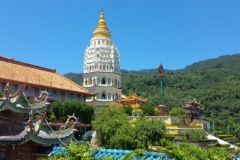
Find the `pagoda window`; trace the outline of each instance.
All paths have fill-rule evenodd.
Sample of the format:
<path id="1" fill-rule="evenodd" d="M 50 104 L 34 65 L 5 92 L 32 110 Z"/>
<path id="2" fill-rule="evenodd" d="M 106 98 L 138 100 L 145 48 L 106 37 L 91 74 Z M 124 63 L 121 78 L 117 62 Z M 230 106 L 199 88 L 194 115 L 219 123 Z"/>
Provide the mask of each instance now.
<path id="1" fill-rule="evenodd" d="M 87 85 L 87 80 L 85 80 L 85 85 Z"/>
<path id="2" fill-rule="evenodd" d="M 112 79 L 108 78 L 108 84 L 111 84 L 111 80 Z"/>
<path id="3" fill-rule="evenodd" d="M 109 67 L 107 64 L 107 71 Z"/>
<path id="4" fill-rule="evenodd" d="M 103 77 L 101 83 L 102 84 L 106 84 L 106 79 L 107 78 Z"/>
<path id="5" fill-rule="evenodd" d="M 108 93 L 108 99 L 111 99 L 111 93 Z"/>
<path id="6" fill-rule="evenodd" d="M 102 67 L 100 64 L 100 69 L 101 71 Z"/>
<path id="7" fill-rule="evenodd" d="M 117 80 L 115 79 L 114 85 L 117 86 Z"/>
<path id="8" fill-rule="evenodd" d="M 103 70 L 105 70 L 105 63 L 103 66 Z"/>
<path id="9" fill-rule="evenodd" d="M 112 96 L 112 99 L 114 99 L 114 93 Z"/>
<path id="10" fill-rule="evenodd" d="M 93 84 L 92 83 L 92 78 L 89 78 L 89 85 Z"/>
<path id="11" fill-rule="evenodd" d="M 101 96 L 101 99 L 106 99 L 106 95 L 104 91 Z"/>
<path id="12" fill-rule="evenodd" d="M 116 101 L 118 101 L 118 94 L 116 92 L 115 95 Z"/>

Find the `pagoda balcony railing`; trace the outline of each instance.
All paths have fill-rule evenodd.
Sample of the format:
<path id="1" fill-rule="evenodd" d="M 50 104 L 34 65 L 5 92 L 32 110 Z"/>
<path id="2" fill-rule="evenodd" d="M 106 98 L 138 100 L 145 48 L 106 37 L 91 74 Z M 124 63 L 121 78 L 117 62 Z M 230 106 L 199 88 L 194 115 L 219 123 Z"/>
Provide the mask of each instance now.
<path id="1" fill-rule="evenodd" d="M 112 84 L 97 84 L 95 85 L 100 86 L 106 87 L 115 86 L 117 88 L 122 88 L 120 86 L 116 86 Z M 91 85 L 84 85 L 84 87 L 92 87 L 96 84 L 89 84 Z"/>
<path id="2" fill-rule="evenodd" d="M 97 72 L 110 72 L 118 74 L 121 74 L 121 72 L 114 71 L 113 69 L 104 70 L 100 69 L 102 70 L 98 69 L 95 69 L 90 71 L 88 70 L 84 70 L 84 73 L 88 73 Z"/>
<path id="3" fill-rule="evenodd" d="M 111 101 L 113 100 L 111 99 L 95 99 L 98 101 L 104 102 Z"/>

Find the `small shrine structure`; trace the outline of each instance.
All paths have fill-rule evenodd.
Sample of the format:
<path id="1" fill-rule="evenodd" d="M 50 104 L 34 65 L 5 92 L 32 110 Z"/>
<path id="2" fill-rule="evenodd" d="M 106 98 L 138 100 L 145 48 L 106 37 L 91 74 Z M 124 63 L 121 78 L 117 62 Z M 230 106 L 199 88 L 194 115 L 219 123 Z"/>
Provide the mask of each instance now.
<path id="1" fill-rule="evenodd" d="M 195 98 L 194 99 L 190 99 L 190 96 L 189 98 L 185 105 L 183 106 L 182 107 L 188 111 L 188 113 L 186 117 L 190 119 L 191 123 L 192 122 L 195 120 L 199 120 L 200 118 L 200 114 L 203 109 L 199 107 L 200 103 L 197 102 Z"/>

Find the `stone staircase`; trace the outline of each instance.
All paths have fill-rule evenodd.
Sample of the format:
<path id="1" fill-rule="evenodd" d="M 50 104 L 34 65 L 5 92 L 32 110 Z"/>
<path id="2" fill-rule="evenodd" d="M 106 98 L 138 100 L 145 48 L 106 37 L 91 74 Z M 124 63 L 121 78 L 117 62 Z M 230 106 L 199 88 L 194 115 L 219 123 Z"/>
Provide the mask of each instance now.
<path id="1" fill-rule="evenodd" d="M 231 135 L 221 134 L 223 133 L 216 134 L 215 132 L 215 135 L 214 135 L 207 133 L 207 134 L 206 138 L 210 140 L 217 140 L 218 144 L 216 144 L 213 146 L 210 147 L 219 147 L 224 148 L 228 150 L 236 150 L 240 148 L 236 145 L 234 144 L 238 141 L 237 138 Z"/>

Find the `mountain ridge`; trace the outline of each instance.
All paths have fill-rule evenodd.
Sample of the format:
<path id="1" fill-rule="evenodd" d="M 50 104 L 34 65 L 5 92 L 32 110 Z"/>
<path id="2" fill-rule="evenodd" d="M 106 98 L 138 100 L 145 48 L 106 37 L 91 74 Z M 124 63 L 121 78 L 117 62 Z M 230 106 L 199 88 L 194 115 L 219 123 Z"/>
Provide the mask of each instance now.
<path id="1" fill-rule="evenodd" d="M 213 67 L 215 66 L 210 66 L 209 63 L 213 63 L 217 66 L 214 67 L 221 67 L 222 60 L 226 59 L 227 58 L 234 58 L 230 61 L 234 61 L 233 59 L 238 58 L 240 58 L 240 53 L 235 53 L 237 54 L 228 55 L 224 55 L 214 58 L 203 60 L 196 62 L 193 63 L 189 65 L 187 65 L 182 69 L 171 70 L 169 69 L 164 69 L 165 73 L 179 72 L 186 71 L 194 71 L 207 68 L 209 67 Z M 129 74 L 127 73 L 136 74 L 151 75 L 158 74 L 158 68 L 152 68 L 148 69 L 132 70 L 125 69 L 121 69 L 121 73 L 124 74 Z M 65 73 L 64 76 L 67 75 L 68 78 L 68 75 L 76 74 L 80 76 L 82 76 L 82 73 L 81 73 L 67 72 L 69 73 Z M 219 61 L 220 59 L 220 63 Z"/>

